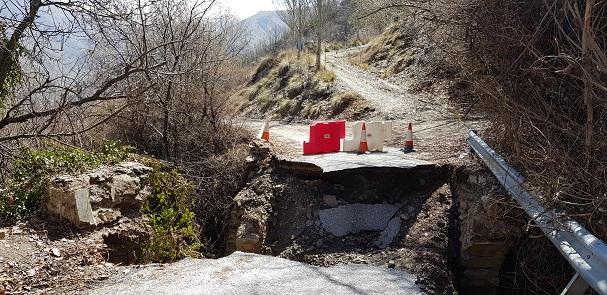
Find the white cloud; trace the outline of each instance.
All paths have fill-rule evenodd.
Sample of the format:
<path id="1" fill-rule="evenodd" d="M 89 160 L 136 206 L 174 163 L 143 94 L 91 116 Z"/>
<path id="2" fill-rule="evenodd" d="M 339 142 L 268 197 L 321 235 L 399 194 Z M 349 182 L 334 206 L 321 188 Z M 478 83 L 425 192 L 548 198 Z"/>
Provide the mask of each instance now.
<path id="1" fill-rule="evenodd" d="M 242 19 L 249 17 L 260 11 L 276 10 L 272 0 L 219 0 L 217 4 L 223 8 L 229 10 L 229 12 Z"/>

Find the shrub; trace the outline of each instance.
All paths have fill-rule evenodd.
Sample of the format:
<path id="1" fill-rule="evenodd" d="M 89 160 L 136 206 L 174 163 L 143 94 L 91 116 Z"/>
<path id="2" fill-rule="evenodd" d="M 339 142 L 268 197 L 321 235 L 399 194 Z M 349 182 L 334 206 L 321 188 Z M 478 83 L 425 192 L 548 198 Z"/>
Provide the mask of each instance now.
<path id="1" fill-rule="evenodd" d="M 333 115 L 338 115 L 345 111 L 349 107 L 357 101 L 361 99 L 360 95 L 354 92 L 344 92 L 336 95 L 331 99 L 331 106 Z"/>
<path id="2" fill-rule="evenodd" d="M 0 191 L 0 224 L 4 224 L 17 221 L 31 216 L 39 210 L 42 199 L 46 191 L 47 181 L 51 176 L 62 173 L 73 173 L 105 164 L 115 163 L 126 159 L 133 148 L 129 146 L 122 145 L 116 141 L 106 141 L 103 146 L 100 153 L 91 153 L 81 149 L 51 144 L 46 148 L 41 150 L 34 150 L 30 148 L 22 149 L 20 157 L 13 165 L 13 172 L 4 189 Z"/>
<path id="3" fill-rule="evenodd" d="M 317 74 L 319 78 L 323 81 L 327 83 L 334 82 L 336 78 L 336 74 L 331 71 L 325 69 L 321 69 Z"/>
<path id="4" fill-rule="evenodd" d="M 191 196 L 194 188 L 186 179 L 175 170 L 168 172 L 161 172 L 159 165 L 153 165 L 154 169 L 148 179 L 152 192 L 145 200 L 142 210 L 154 231 L 148 244 L 144 246 L 144 261 L 163 262 L 171 262 L 187 256 L 198 256 L 201 245 L 199 237 L 200 227 L 196 224 L 194 212 L 190 210 L 191 206 Z"/>

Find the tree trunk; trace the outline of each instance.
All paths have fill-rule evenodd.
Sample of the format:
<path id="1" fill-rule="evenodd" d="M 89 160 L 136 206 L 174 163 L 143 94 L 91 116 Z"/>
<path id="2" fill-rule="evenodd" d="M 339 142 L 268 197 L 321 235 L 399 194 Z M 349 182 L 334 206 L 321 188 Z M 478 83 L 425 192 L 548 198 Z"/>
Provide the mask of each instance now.
<path id="1" fill-rule="evenodd" d="M 170 119 L 170 112 L 172 105 L 172 101 L 171 103 L 172 98 L 171 94 L 172 88 L 172 82 L 169 82 L 165 96 L 165 99 L 163 105 L 164 110 L 163 111 L 163 122 L 162 137 L 163 143 L 162 152 L 166 158 L 170 158 L 171 154 L 170 153 L 170 141 L 169 137 Z"/>
<path id="2" fill-rule="evenodd" d="M 321 68 L 321 45 L 322 39 L 319 33 L 317 36 L 316 55 L 316 71 L 319 71 Z"/>
<path id="3" fill-rule="evenodd" d="M 584 22 L 582 40 L 582 61 L 584 77 L 584 89 L 583 93 L 584 97 L 584 103 L 586 107 L 587 116 L 585 140 L 585 147 L 586 169 L 590 168 L 590 161 L 592 156 L 593 130 L 593 121 L 594 113 L 593 115 L 592 79 L 593 66 L 592 65 L 592 53 L 590 49 L 591 27 L 592 10 L 595 0 L 586 0 L 586 4 L 584 18 Z"/>
<path id="4" fill-rule="evenodd" d="M 6 82 L 12 71 L 19 66 L 19 53 L 18 46 L 23 34 L 33 23 L 42 4 L 41 0 L 32 0 L 28 11 L 19 24 L 12 33 L 11 37 L 7 40 L 0 41 L 0 97 L 6 94 L 9 90 Z"/>
<path id="5" fill-rule="evenodd" d="M 321 51 L 322 33 L 324 20 L 323 11 L 323 2 L 326 0 L 316 0 L 316 15 L 317 19 L 315 20 L 316 22 L 316 38 L 317 36 L 316 45 L 316 71 L 319 71 L 321 67 Z"/>

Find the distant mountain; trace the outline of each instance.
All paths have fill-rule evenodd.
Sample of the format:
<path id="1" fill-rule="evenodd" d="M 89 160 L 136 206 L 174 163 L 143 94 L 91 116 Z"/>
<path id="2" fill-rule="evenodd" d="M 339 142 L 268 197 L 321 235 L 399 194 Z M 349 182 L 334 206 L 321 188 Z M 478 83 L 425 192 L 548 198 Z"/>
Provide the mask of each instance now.
<path id="1" fill-rule="evenodd" d="M 288 30 L 287 26 L 281 19 L 275 11 L 261 11 L 250 17 L 243 20 L 242 22 L 243 26 L 248 32 L 247 36 L 250 40 L 248 47 L 249 51 L 253 49 L 258 45 L 268 41 L 275 36 L 279 36 Z"/>

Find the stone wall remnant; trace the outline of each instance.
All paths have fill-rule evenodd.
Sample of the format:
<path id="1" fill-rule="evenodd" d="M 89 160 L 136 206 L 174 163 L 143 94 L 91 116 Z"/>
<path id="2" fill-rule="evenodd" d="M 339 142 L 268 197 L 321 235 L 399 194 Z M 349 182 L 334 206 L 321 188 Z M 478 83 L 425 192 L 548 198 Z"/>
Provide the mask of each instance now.
<path id="1" fill-rule="evenodd" d="M 50 215 L 65 219 L 81 229 L 106 224 L 114 221 L 121 217 L 126 210 L 139 210 L 141 203 L 151 191 L 145 180 L 152 169 L 139 163 L 133 162 L 123 162 L 112 166 L 102 167 L 95 170 L 77 175 L 62 175 L 49 180 L 45 205 L 46 212 Z"/>

